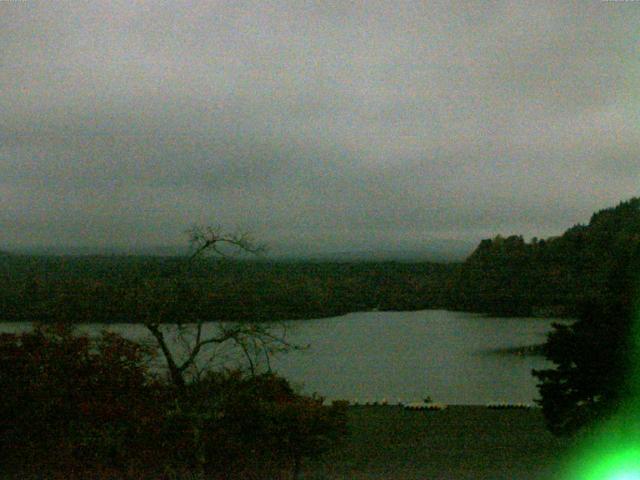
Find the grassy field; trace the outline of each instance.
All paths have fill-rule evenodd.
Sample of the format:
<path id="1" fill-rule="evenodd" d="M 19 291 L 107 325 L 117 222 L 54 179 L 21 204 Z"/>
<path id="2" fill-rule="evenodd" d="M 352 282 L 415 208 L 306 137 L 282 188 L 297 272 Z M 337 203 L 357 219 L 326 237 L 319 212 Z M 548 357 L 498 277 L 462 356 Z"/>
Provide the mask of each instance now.
<path id="1" fill-rule="evenodd" d="M 309 480 L 334 479 L 389 479 L 406 480 L 410 479 L 449 480 L 467 479 L 472 480 L 519 480 L 558 479 L 563 455 L 570 447 L 569 440 L 556 438 L 546 431 L 540 409 L 507 409 L 495 410 L 480 406 L 452 406 L 443 411 L 431 412 L 409 411 L 393 406 L 365 406 L 349 408 L 350 437 L 320 460 L 306 464 L 303 478 Z"/>

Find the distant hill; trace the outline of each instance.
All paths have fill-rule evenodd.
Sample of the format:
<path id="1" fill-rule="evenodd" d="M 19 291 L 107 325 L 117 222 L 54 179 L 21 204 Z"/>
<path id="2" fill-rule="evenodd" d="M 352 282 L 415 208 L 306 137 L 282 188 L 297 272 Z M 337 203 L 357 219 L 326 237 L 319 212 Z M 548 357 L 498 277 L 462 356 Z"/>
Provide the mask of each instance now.
<path id="1" fill-rule="evenodd" d="M 593 214 L 588 225 L 579 224 L 570 228 L 561 236 L 527 242 L 520 236 L 496 237 L 482 241 L 467 259 L 451 281 L 450 307 L 502 315 L 554 315 L 573 316 L 585 301 L 608 294 L 612 282 L 619 281 L 621 276 L 634 275 L 627 267 L 632 259 L 640 255 L 640 198 L 633 198 L 614 207 L 605 209 Z"/>

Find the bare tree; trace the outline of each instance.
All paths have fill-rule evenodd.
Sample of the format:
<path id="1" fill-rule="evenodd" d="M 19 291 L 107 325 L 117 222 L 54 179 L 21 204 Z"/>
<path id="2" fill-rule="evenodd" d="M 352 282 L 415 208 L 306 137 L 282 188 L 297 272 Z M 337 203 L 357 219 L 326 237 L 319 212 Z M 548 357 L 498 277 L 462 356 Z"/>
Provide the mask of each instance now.
<path id="1" fill-rule="evenodd" d="M 184 323 L 182 318 L 168 318 L 172 298 L 155 299 L 156 307 L 152 309 L 141 307 L 144 312 L 142 322 L 155 339 L 167 365 L 171 381 L 178 389 L 183 390 L 187 383 L 187 377 L 189 373 L 197 375 L 213 361 L 213 355 L 210 348 L 217 346 L 230 345 L 238 350 L 246 359 L 251 374 L 255 374 L 261 361 L 265 362 L 267 369 L 270 370 L 269 357 L 275 353 L 301 348 L 288 342 L 284 325 L 262 324 L 241 321 L 216 323 L 212 332 L 205 328 L 204 319 L 200 318 Z M 171 272 L 170 276 L 188 275 L 190 267 L 199 259 L 211 254 L 220 257 L 236 256 L 244 253 L 257 254 L 263 251 L 265 247 L 255 244 L 248 234 L 226 234 L 220 228 L 208 227 L 195 227 L 188 231 L 191 247 L 191 254 Z M 168 336 L 169 324 L 175 329 L 175 338 L 183 350 L 180 354 L 173 348 Z M 146 291 L 152 294 L 153 285 L 146 284 Z"/>

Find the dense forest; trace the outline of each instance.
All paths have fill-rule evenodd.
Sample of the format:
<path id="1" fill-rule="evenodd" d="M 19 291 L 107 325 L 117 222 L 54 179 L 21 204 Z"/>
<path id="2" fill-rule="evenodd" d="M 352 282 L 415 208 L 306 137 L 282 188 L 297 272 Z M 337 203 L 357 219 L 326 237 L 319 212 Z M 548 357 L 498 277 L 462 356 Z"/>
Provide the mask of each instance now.
<path id="1" fill-rule="evenodd" d="M 448 300 L 448 308 L 484 312 L 497 315 L 575 316 L 585 302 L 593 302 L 607 291 L 607 285 L 617 267 L 627 261 L 640 244 L 640 198 L 635 198 L 593 214 L 588 225 L 577 225 L 570 228 L 561 236 L 527 242 L 520 236 L 502 237 L 498 236 L 491 240 L 483 240 L 461 267 L 453 272 Z"/>
<path id="2" fill-rule="evenodd" d="M 94 256 L 62 257 L 8 256 L 0 259 L 0 281 L 5 287 L 0 292 L 0 309 L 4 321 L 42 321 L 47 323 L 59 320 L 78 322 L 136 322 L 136 303 L 145 298 L 158 302 L 164 300 L 165 318 L 185 321 L 218 320 L 272 321 L 333 316 L 360 310 L 407 310 L 443 307 L 447 280 L 456 266 L 425 263 L 416 264 L 395 262 L 362 263 L 235 261 L 205 258 L 183 271 L 184 259 L 163 257 Z"/>
<path id="3" fill-rule="evenodd" d="M 451 264 L 395 262 L 275 262 L 264 260 L 234 260 L 205 258 L 185 269 L 185 259 L 178 257 L 110 256 L 58 256 L 0 255 L 0 310 L 3 321 L 136 322 L 136 303 L 145 298 L 161 303 L 165 319 L 270 321 L 333 316 L 360 310 L 410 310 L 436 308 L 471 311 L 506 316 L 575 316 L 580 305 L 601 295 L 616 265 L 623 262 L 640 243 L 640 198 L 635 198 L 596 213 L 587 225 L 576 225 L 557 237 L 526 242 L 521 236 L 497 237 L 482 241 L 465 262 Z"/>

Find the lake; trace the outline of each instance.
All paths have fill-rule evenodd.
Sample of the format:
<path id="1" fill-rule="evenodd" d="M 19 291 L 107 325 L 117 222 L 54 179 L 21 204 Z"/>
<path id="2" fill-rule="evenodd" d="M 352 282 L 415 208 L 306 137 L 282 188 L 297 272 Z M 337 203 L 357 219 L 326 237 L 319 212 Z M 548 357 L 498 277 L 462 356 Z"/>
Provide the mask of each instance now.
<path id="1" fill-rule="evenodd" d="M 538 396 L 535 379 L 531 375 L 531 369 L 547 368 L 550 364 L 541 357 L 496 353 L 496 350 L 543 343 L 554 319 L 524 318 L 495 318 L 469 313 L 434 310 L 406 312 L 361 312 L 333 318 L 285 322 L 287 337 L 293 343 L 310 345 L 307 349 L 279 355 L 272 359 L 272 368 L 307 393 L 317 393 L 328 398 L 367 401 L 386 399 L 391 403 L 423 400 L 427 395 L 435 402 L 450 404 L 482 404 L 502 402 L 531 404 Z M 131 339 L 150 339 L 143 326 L 116 324 L 109 327 Z M 0 332 L 21 331 L 30 328 L 28 324 L 2 323 Z M 84 332 L 97 333 L 104 325 L 88 324 L 81 327 Z M 220 363 L 231 361 L 224 351 L 218 351 Z M 209 324 L 208 329 L 214 329 L 216 324 Z"/>

